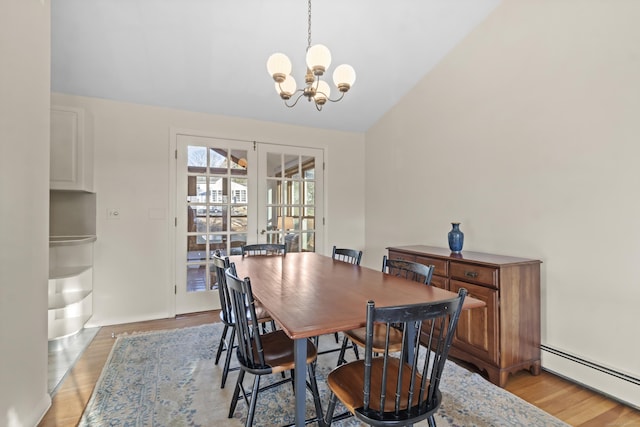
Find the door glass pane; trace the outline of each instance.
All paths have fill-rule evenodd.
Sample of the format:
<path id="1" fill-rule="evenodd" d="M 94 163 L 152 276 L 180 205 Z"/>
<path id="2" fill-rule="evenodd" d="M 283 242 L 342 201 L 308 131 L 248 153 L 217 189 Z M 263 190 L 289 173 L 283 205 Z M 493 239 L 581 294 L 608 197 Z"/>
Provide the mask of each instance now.
<path id="1" fill-rule="evenodd" d="M 282 169 L 282 155 L 279 153 L 267 153 L 267 157 L 266 174 L 267 177 L 274 177 L 279 176 Z"/>
<path id="2" fill-rule="evenodd" d="M 302 243 L 301 244 L 301 251 L 304 251 L 315 252 L 315 244 L 314 240 L 315 236 L 315 233 L 302 233 L 301 236 Z"/>
<path id="3" fill-rule="evenodd" d="M 313 182 L 305 181 L 304 184 L 304 203 L 310 205 L 314 205 L 315 203 L 315 183 Z"/>
<path id="4" fill-rule="evenodd" d="M 188 172 L 204 172 L 207 165 L 207 152 L 206 147 L 194 146 L 189 146 L 187 149 Z"/>
<path id="5" fill-rule="evenodd" d="M 313 230 L 315 227 L 315 219 L 313 218 L 304 218 L 302 222 L 302 230 Z"/>
<path id="6" fill-rule="evenodd" d="M 247 207 L 246 205 L 242 206 L 236 206 L 232 207 L 231 227 L 231 231 L 238 232 L 245 232 L 248 230 Z"/>
<path id="7" fill-rule="evenodd" d="M 207 264 L 191 264 L 187 266 L 187 290 L 190 292 L 198 291 L 202 291 L 207 289 Z"/>
<path id="8" fill-rule="evenodd" d="M 241 234 L 232 234 L 231 237 L 230 251 L 230 255 L 238 255 L 242 253 L 241 248 L 242 246 L 246 245 L 247 241 L 247 233 Z"/>
<path id="9" fill-rule="evenodd" d="M 247 203 L 249 195 L 248 192 L 248 180 L 245 178 L 233 178 L 231 182 L 232 199 L 232 203 L 236 204 L 241 203 Z"/>
<path id="10" fill-rule="evenodd" d="M 188 249 L 187 254 L 187 261 L 191 262 L 194 261 L 201 261 L 206 259 L 206 246 L 203 242 L 205 241 L 199 238 L 199 235 L 187 236 L 187 245 Z"/>
<path id="11" fill-rule="evenodd" d="M 292 204 L 299 204 L 301 199 L 300 196 L 300 182 L 298 181 L 294 181 L 290 183 L 291 201 Z"/>
<path id="12" fill-rule="evenodd" d="M 230 161 L 231 173 L 234 175 L 247 175 L 247 169 L 248 165 L 247 156 L 247 150 L 231 150 L 231 156 Z"/>
<path id="13" fill-rule="evenodd" d="M 277 180 L 269 179 L 266 186 L 266 201 L 267 205 L 275 204 L 278 203 L 278 197 L 279 183 Z"/>
<path id="14" fill-rule="evenodd" d="M 209 161 L 210 173 L 215 174 L 226 174 L 227 172 L 228 161 L 227 160 L 227 150 L 223 148 L 209 148 Z"/>
<path id="15" fill-rule="evenodd" d="M 284 155 L 285 176 L 289 178 L 300 178 L 299 171 L 299 156 L 295 155 Z"/>

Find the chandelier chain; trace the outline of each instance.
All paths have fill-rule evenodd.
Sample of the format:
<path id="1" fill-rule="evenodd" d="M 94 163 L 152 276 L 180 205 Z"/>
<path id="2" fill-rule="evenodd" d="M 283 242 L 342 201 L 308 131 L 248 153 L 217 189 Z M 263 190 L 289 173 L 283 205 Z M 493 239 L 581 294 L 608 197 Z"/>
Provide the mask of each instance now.
<path id="1" fill-rule="evenodd" d="M 311 46 L 311 0 L 309 0 L 308 3 L 308 42 L 307 51 Z"/>

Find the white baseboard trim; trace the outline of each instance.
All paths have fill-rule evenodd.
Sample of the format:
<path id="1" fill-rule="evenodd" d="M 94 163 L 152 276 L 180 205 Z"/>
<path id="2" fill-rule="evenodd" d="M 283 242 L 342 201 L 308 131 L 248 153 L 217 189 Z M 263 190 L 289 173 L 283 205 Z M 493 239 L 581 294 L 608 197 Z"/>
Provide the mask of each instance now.
<path id="1" fill-rule="evenodd" d="M 640 378 L 587 360 L 552 347 L 541 345 L 542 355 L 542 366 L 546 370 L 604 395 L 636 409 L 640 410 Z"/>
<path id="2" fill-rule="evenodd" d="M 171 315 L 167 312 L 163 312 L 161 313 L 148 313 L 144 315 L 140 316 L 115 317 L 105 318 L 96 318 L 94 315 L 85 325 L 85 327 L 98 327 L 116 325 L 128 323 L 134 323 L 144 321 L 163 319 L 172 318 L 176 316 Z"/>
<path id="3" fill-rule="evenodd" d="M 12 420 L 11 410 L 9 410 L 6 416 L 8 422 L 8 426 L 17 425 L 23 425 L 27 426 L 30 425 L 37 426 L 42 420 L 51 406 L 52 401 L 50 394 L 44 394 L 38 405 L 30 412 L 34 419 L 24 420 L 24 424 L 16 420 Z M 11 423 L 15 421 L 15 425 Z"/>

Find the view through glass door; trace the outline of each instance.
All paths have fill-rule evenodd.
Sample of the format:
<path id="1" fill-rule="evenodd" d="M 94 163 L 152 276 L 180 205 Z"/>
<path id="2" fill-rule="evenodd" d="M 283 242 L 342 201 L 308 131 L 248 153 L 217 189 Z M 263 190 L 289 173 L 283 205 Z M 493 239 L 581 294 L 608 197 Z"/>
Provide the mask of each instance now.
<path id="1" fill-rule="evenodd" d="M 219 308 L 215 270 L 211 262 L 216 249 L 227 255 L 240 254 L 242 245 L 249 243 L 285 243 L 289 252 L 314 251 L 322 247 L 322 234 L 316 227 L 322 223 L 322 177 L 323 151 L 317 150 L 197 136 L 177 135 L 176 202 L 176 314 L 203 311 Z"/>
<path id="2" fill-rule="evenodd" d="M 288 252 L 313 252 L 322 248 L 323 200 L 322 194 L 323 172 L 323 150 L 269 145 L 260 146 L 259 155 L 259 178 L 258 194 L 266 203 L 261 206 L 258 216 L 261 240 L 268 243 L 285 243 Z"/>
<path id="3" fill-rule="evenodd" d="M 255 230 L 254 208 L 250 208 L 249 203 L 252 198 L 250 181 L 255 181 L 256 156 L 252 143 L 211 138 L 179 135 L 177 146 L 177 182 L 176 255 L 176 313 L 196 312 L 219 308 L 215 270 L 211 262 L 214 252 L 219 249 L 223 254 L 237 254 L 248 240 L 249 229 Z"/>

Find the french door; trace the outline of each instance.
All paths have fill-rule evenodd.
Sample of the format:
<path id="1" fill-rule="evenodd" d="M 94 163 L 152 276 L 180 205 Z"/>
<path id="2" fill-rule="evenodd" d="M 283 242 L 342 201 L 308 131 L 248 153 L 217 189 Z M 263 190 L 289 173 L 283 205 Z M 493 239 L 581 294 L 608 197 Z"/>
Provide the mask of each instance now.
<path id="1" fill-rule="evenodd" d="M 219 308 L 215 270 L 211 262 L 216 249 L 227 255 L 240 254 L 242 245 L 249 243 L 285 243 L 289 252 L 322 250 L 323 200 L 322 194 L 323 170 L 323 150 L 222 139 L 212 137 L 177 134 L 176 141 L 175 299 L 176 314 L 209 310 Z"/>

